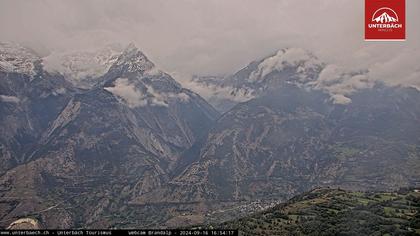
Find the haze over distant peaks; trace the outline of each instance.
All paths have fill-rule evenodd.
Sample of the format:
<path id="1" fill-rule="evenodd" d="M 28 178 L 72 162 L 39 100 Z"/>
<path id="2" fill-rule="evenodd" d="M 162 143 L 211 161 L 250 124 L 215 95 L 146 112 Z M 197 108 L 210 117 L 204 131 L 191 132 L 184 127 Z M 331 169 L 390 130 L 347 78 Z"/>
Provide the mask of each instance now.
<path id="1" fill-rule="evenodd" d="M 64 75 L 67 80 L 71 82 L 76 86 L 84 88 L 88 88 L 94 85 L 99 77 L 105 74 L 118 58 L 123 50 L 122 46 L 118 44 L 113 44 L 94 50 L 81 51 L 55 52 L 52 53 L 43 59 L 43 65 L 47 71 L 60 73 Z"/>

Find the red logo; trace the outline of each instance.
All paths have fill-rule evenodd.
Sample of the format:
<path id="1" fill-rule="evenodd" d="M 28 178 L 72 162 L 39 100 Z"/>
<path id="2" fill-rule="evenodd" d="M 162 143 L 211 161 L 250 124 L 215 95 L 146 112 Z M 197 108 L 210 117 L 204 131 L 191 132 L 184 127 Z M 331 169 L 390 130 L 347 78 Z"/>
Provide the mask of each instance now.
<path id="1" fill-rule="evenodd" d="M 406 40 L 405 32 L 406 28 L 405 15 L 405 0 L 365 0 L 365 40 L 391 41 L 398 40 Z"/>

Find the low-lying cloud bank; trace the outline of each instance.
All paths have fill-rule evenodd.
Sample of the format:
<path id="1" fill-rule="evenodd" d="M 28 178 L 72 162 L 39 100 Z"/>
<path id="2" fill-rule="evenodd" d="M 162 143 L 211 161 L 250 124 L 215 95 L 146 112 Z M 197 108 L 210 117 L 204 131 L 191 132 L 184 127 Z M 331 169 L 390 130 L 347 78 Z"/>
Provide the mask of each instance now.
<path id="1" fill-rule="evenodd" d="M 214 0 L 198 1 L 186 0 L 168 1 L 164 0 L 118 1 L 94 0 L 57 1 L 51 0 L 38 1 L 4 0 L 0 3 L 0 41 L 10 41 L 23 43 L 35 49 L 43 57 L 65 51 L 91 49 L 117 42 L 123 45 L 133 42 L 143 51 L 163 70 L 174 76 L 181 83 L 188 84 L 192 75 L 207 75 L 232 74 L 250 61 L 266 57 L 281 48 L 302 48 L 314 53 L 320 60 L 331 66 L 326 68 L 318 82 L 317 87 L 329 85 L 327 91 L 340 102 L 346 102 L 345 96 L 358 88 L 369 87 L 375 81 L 383 81 L 387 84 L 420 87 L 420 29 L 417 24 L 420 20 L 420 0 L 407 0 L 407 42 L 367 42 L 363 41 L 364 2 L 351 0 L 252 0 L 232 0 L 228 1 Z M 262 67 L 260 72 L 265 74 L 268 67 Z M 230 96 L 229 89 L 226 90 L 225 96 Z M 83 72 L 90 73 L 89 69 Z"/>
<path id="2" fill-rule="evenodd" d="M 86 49 L 103 46 L 115 42 L 126 44 L 134 42 L 157 64 L 165 71 L 182 75 L 203 74 L 221 74 L 232 73 L 248 62 L 271 54 L 280 48 L 291 47 L 305 48 L 313 52 L 324 61 L 358 69 L 365 67 L 370 68 L 402 53 L 401 57 L 418 58 L 420 43 L 420 29 L 418 29 L 420 0 L 407 0 L 407 42 L 363 42 L 364 2 L 351 0 L 314 0 L 309 2 L 305 0 L 232 0 L 228 1 L 212 0 L 201 1 L 181 0 L 174 1 L 158 0 L 143 0 L 139 1 L 125 0 L 117 1 L 95 0 L 56 1 L 52 0 L 37 1 L 3 0 L 0 4 L 0 41 L 14 41 L 26 43 L 41 52 Z M 393 66 L 393 80 L 398 80 L 404 72 Z M 188 78 L 179 77 L 180 80 Z"/>
<path id="3" fill-rule="evenodd" d="M 153 106 L 160 106 L 167 107 L 171 99 L 176 99 L 182 102 L 188 102 L 190 98 L 188 94 L 182 92 L 177 94 L 173 93 L 161 92 L 155 91 L 152 86 L 142 84 L 141 87 L 132 82 L 126 78 L 119 78 L 114 82 L 114 86 L 110 87 L 105 87 L 104 89 L 110 92 L 123 102 L 127 104 L 130 108 L 143 107 L 148 105 Z"/>

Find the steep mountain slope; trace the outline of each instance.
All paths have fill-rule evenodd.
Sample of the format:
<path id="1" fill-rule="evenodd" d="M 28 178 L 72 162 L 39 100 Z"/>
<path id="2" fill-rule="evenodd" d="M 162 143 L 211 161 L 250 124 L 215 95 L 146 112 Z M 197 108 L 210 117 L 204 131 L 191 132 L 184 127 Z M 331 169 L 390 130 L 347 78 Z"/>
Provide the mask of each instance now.
<path id="1" fill-rule="evenodd" d="M 268 58 L 255 62 L 224 81 L 211 78 L 201 80 L 234 97 L 234 101 L 222 107 L 230 110 L 219 117 L 217 111 L 198 95 L 184 88 L 167 74 L 161 71 L 134 45 L 130 45 L 108 65 L 103 75 L 95 73 L 84 90 L 70 84 L 67 77 L 46 72 L 39 57 L 23 48 L 3 46 L 0 77 L 1 162 L 6 164 L 0 168 L 0 228 L 22 217 L 38 220 L 44 227 L 53 228 L 87 227 L 92 228 L 115 227 L 171 227 L 187 224 L 209 222 L 206 218 L 221 209 L 245 206 L 257 201 L 272 204 L 318 186 L 337 186 L 349 189 L 390 190 L 419 183 L 420 177 L 420 92 L 414 88 L 392 87 L 368 80 L 364 72 L 337 73 L 336 69 L 325 65 L 309 52 L 299 49 L 285 49 Z"/>
<path id="2" fill-rule="evenodd" d="M 263 94 L 268 90 L 281 87 L 285 84 L 294 84 L 300 86 L 304 86 L 308 83 L 315 81 L 318 78 L 319 74 L 325 66 L 318 58 L 308 51 L 301 48 L 286 48 L 278 51 L 274 54 L 257 61 L 253 61 L 233 75 L 224 77 L 210 76 L 197 76 L 193 78 L 191 82 L 196 89 L 210 91 L 206 98 L 213 105 L 222 112 L 228 111 L 236 104 L 250 100 Z"/>
<path id="3" fill-rule="evenodd" d="M 341 190 L 329 189 L 315 189 L 292 199 L 269 210 L 240 219 L 225 223 L 221 227 L 229 229 L 239 229 L 241 235 L 353 235 L 418 235 L 420 232 L 420 194 L 412 190 L 387 193 L 377 193 L 349 192 Z"/>
<path id="4" fill-rule="evenodd" d="M 42 68 L 41 59 L 32 51 L 17 44 L 9 43 L 0 43 L 0 134 L 0 160 L 2 164 L 0 167 L 0 176 L 5 171 L 17 165 L 25 163 L 31 156 L 31 152 L 42 133 L 61 111 L 75 91 L 69 83 L 64 80 L 62 76 L 52 76 Z"/>
<path id="5" fill-rule="evenodd" d="M 234 96 L 237 91 L 244 91 L 251 96 L 247 101 L 239 103 L 223 115 L 212 128 L 206 138 L 187 153 L 178 163 L 176 174 L 169 184 L 151 193 L 139 197 L 137 202 L 160 201 L 166 202 L 232 201 L 279 198 L 285 199 L 316 186 L 338 186 L 354 189 L 393 189 L 412 184 L 420 181 L 420 174 L 418 170 L 420 163 L 420 118 L 420 92 L 415 88 L 392 87 L 370 80 L 364 71 L 346 72 L 332 65 L 326 65 L 304 49 L 292 49 L 281 50 L 273 56 L 254 62 L 234 75 L 223 80 L 213 77 L 201 78 L 201 83 L 220 86 L 222 89 L 229 88 Z"/>
<path id="6" fill-rule="evenodd" d="M 92 227 L 109 227 L 117 222 L 104 220 L 108 215 L 123 214 L 132 199 L 162 185 L 169 179 L 169 172 L 182 151 L 190 147 L 209 127 L 219 114 L 198 95 L 182 87 L 168 75 L 155 69 L 154 65 L 134 45 L 130 45 L 118 58 L 108 71 L 92 89 L 79 91 L 62 107 L 60 112 L 43 131 L 29 162 L 9 170 L 0 177 L 0 197 L 3 201 L 0 214 L 2 224 L 6 225 L 17 218 L 28 215 L 38 219 L 47 228 Z"/>
<path id="7" fill-rule="evenodd" d="M 329 96 L 319 91 L 310 91 L 293 86 L 288 86 L 263 96 L 238 105 L 221 117 L 212 129 L 190 163 L 181 173 L 172 180 L 170 185 L 156 194 L 170 201 L 193 201 L 210 199 L 238 201 L 244 199 L 288 198 L 298 193 L 317 186 L 338 186 L 354 189 L 393 189 L 419 182 L 420 178 L 420 129 L 419 125 L 420 109 L 420 92 L 415 89 L 403 88 L 389 88 L 378 85 L 372 89 L 361 90 L 351 96 L 352 103 L 345 105 L 334 104 L 329 101 Z M 148 201 L 146 195 L 139 198 Z"/>

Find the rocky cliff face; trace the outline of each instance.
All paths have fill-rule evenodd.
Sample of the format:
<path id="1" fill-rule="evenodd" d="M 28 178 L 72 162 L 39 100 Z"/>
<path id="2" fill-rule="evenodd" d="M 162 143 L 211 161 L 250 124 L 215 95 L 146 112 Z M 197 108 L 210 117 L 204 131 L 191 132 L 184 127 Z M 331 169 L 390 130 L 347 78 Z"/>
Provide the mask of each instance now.
<path id="1" fill-rule="evenodd" d="M 288 48 L 279 50 L 272 55 L 252 62 L 232 75 L 226 76 L 195 76 L 192 80 L 193 87 L 206 91 L 206 99 L 221 112 L 226 112 L 239 103 L 247 101 L 266 93 L 267 91 L 276 89 L 286 84 L 293 84 L 302 87 L 307 85 L 317 80 L 319 75 L 326 65 L 310 52 L 301 48 Z"/>
<path id="2" fill-rule="evenodd" d="M 221 117 L 209 132 L 206 139 L 198 144 L 180 160 L 175 177 L 168 184 L 157 190 L 138 198 L 138 202 L 158 201 L 179 202 L 215 200 L 220 201 L 235 201 L 273 198 L 280 197 L 284 199 L 317 186 L 337 186 L 353 189 L 393 189 L 418 183 L 420 173 L 416 171 L 420 163 L 419 149 L 420 139 L 419 121 L 420 113 L 420 92 L 413 88 L 392 87 L 376 82 L 371 82 L 363 72 L 331 73 L 333 66 L 327 66 L 310 53 L 300 49 L 281 50 L 273 56 L 252 63 L 232 76 L 224 79 L 213 77 L 195 78 L 205 85 L 231 89 L 231 95 L 235 95 L 235 91 L 245 91 L 252 96 L 245 101 L 237 103 Z M 160 200 L 155 196 L 162 196 Z"/>
<path id="3" fill-rule="evenodd" d="M 43 58 L 42 59 L 42 64 L 47 71 L 53 74 L 60 74 L 65 77 L 65 79 L 71 83 L 76 87 L 88 89 L 95 85 L 100 77 L 104 75 L 115 62 L 123 51 L 123 47 L 118 44 L 111 44 L 104 47 L 91 50 L 69 51 L 59 53 L 53 52 L 49 55 Z"/>
<path id="4" fill-rule="evenodd" d="M 132 45 L 122 53 L 104 76 L 98 79 L 98 83 L 89 90 L 79 90 L 70 86 L 62 77 L 47 77 L 41 66 L 38 72 L 45 75 L 31 80 L 18 73 L 12 77 L 10 73 L 4 73 L 1 82 L 6 85 L 32 81 L 28 85 L 20 88 L 21 94 L 14 93 L 6 95 L 20 98 L 29 93 L 33 97 L 25 97 L 30 104 L 34 104 L 34 114 L 29 113 L 22 107 L 2 101 L 0 109 L 10 111 L 11 115 L 2 114 L 4 129 L 16 124 L 20 126 L 7 133 L 3 140 L 14 136 L 18 142 L 22 135 L 31 135 L 29 150 L 10 145 L 10 149 L 2 149 L 2 158 L 15 157 L 22 151 L 22 160 L 13 162 L 4 170 L 0 178 L 0 197 L 4 200 L 0 216 L 5 225 L 8 219 L 15 219 L 26 214 L 31 214 L 42 220 L 48 228 L 65 228 L 83 225 L 95 225 L 97 221 L 126 207 L 132 198 L 146 193 L 160 186 L 168 180 L 170 171 L 182 152 L 193 145 L 196 139 L 203 135 L 219 114 L 198 95 L 182 87 L 166 73 L 156 70 L 144 54 Z M 72 93 L 57 93 L 55 88 L 66 85 Z M 28 148 L 28 138 L 24 138 L 26 142 L 20 146 Z M 31 120 L 36 118 L 40 123 L 36 123 Z M 105 223 L 101 226 L 108 227 L 110 223 Z M 39 101 L 44 107 L 37 107 Z M 14 121 L 22 119 L 21 124 Z M 17 118 L 10 119 L 15 113 Z M 9 88 L 5 86 L 2 92 Z M 7 142 L 1 144 L 6 146 Z"/>
<path id="5" fill-rule="evenodd" d="M 10 43 L 0 43 L 0 79 L 0 160 L 2 164 L 0 168 L 0 174 L 20 164 L 24 163 L 31 158 L 32 151 L 37 141 L 48 126 L 58 115 L 74 93 L 75 89 L 60 76 L 52 76 L 42 68 L 41 59 L 32 51 L 19 45 Z"/>
<path id="6" fill-rule="evenodd" d="M 420 165 L 420 130 L 419 126 L 420 108 L 416 101 L 420 101 L 420 94 L 416 89 L 390 88 L 379 86 L 358 92 L 351 97 L 352 103 L 348 105 L 339 105 L 329 102 L 328 95 L 318 91 L 308 91 L 294 86 L 290 86 L 238 105 L 221 117 L 190 160 L 173 180 L 161 189 L 139 197 L 139 202 L 158 200 L 157 196 L 168 202 L 204 201 L 208 200 L 233 201 L 264 199 L 288 198 L 295 194 L 317 186 L 338 186 L 349 189 L 370 190 L 388 190 L 416 184 L 420 177 L 418 169 Z"/>
<path id="7" fill-rule="evenodd" d="M 130 45 L 117 56 L 104 74 L 97 74 L 88 87 L 82 89 L 69 82 L 66 76 L 45 72 L 41 58 L 21 46 L 9 45 L 1 48 L 0 93 L 0 159 L 4 164 L 0 169 L 0 219 L 4 227 L 25 216 L 37 219 L 48 228 L 86 227 L 91 228 L 114 227 L 140 227 L 177 226 L 179 222 L 205 222 L 205 214 L 254 201 L 279 201 L 317 186 L 337 186 L 350 189 L 375 190 L 394 189 L 418 183 L 420 178 L 420 92 L 414 88 L 392 87 L 369 80 L 363 72 L 338 73 L 305 50 L 295 49 L 280 50 L 272 56 L 252 63 L 231 77 L 203 80 L 223 93 L 227 91 L 236 99 L 222 116 L 197 94 L 183 87 L 169 75 L 159 70 L 135 45 Z"/>

